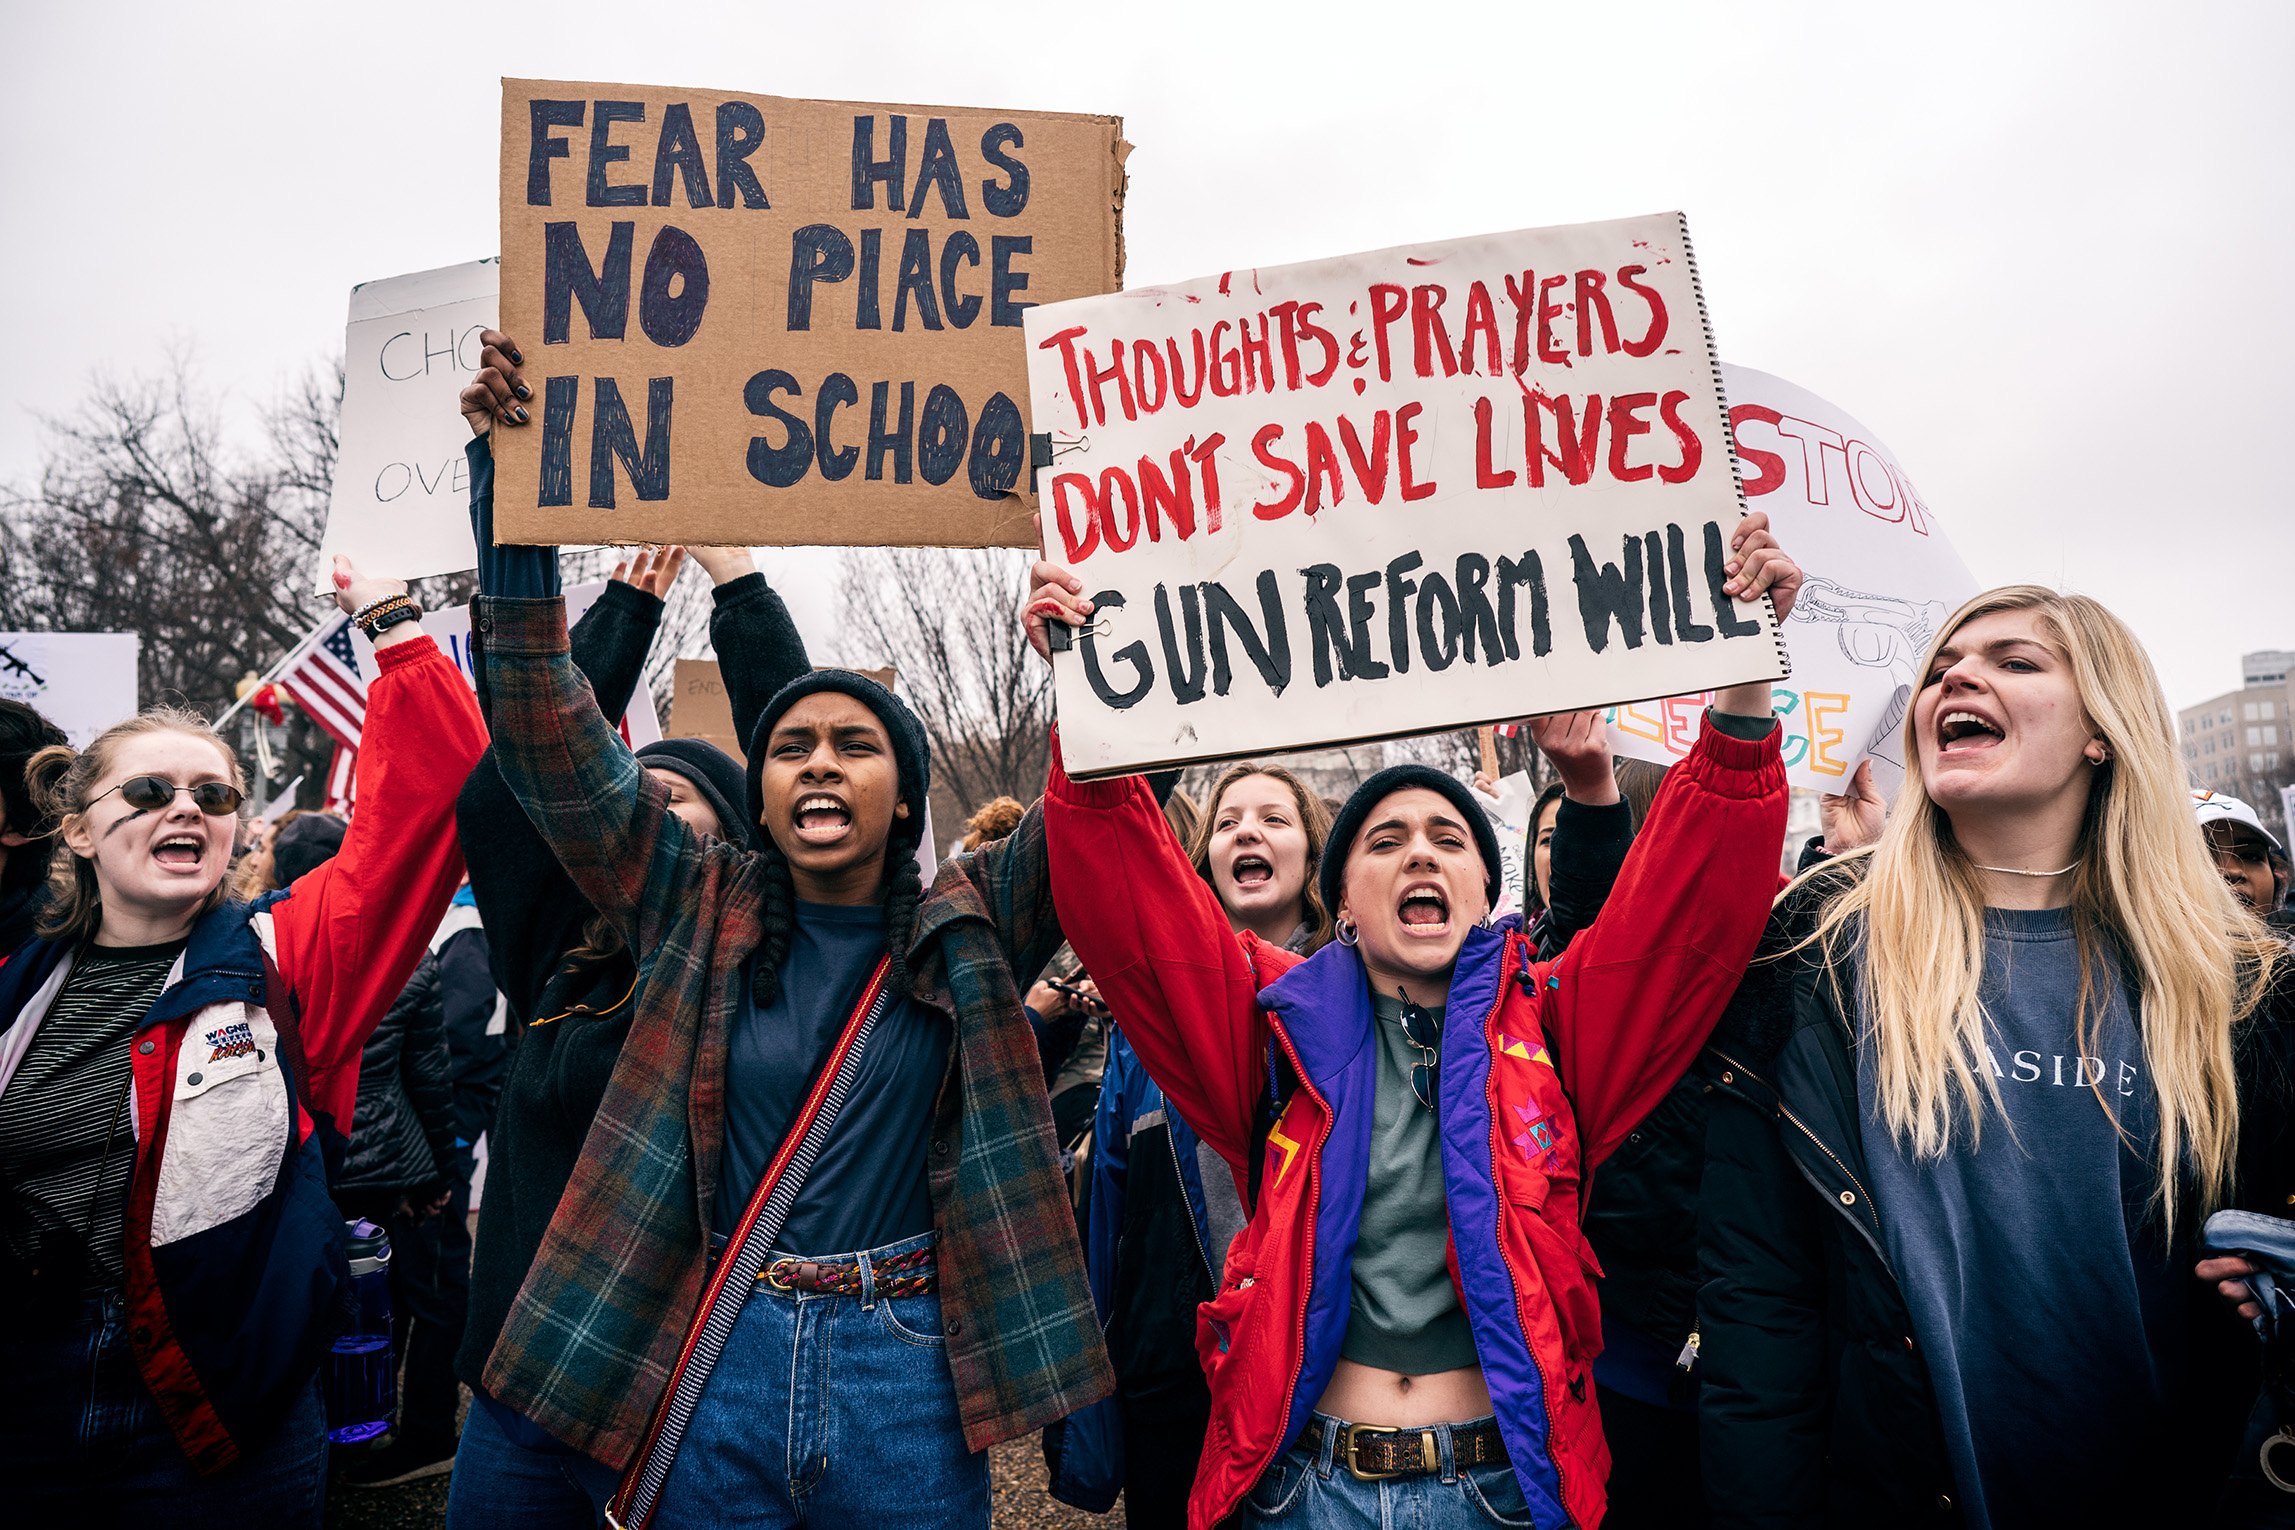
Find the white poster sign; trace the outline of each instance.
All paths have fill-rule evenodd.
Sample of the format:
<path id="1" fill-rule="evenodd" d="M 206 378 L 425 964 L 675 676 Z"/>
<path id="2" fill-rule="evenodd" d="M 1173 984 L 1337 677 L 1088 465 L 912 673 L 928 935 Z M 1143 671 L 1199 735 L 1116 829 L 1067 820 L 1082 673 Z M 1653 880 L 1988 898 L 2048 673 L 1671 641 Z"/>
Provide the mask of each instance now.
<path id="1" fill-rule="evenodd" d="M 460 605 L 425 613 L 420 626 L 456 664 L 468 684 L 475 690 L 476 678 L 471 641 L 470 606 Z M 650 690 L 642 682 L 633 694 L 623 721 L 625 735 L 633 750 L 663 738 Z M 566 586 L 563 591 L 569 630 L 605 591 L 608 581 L 601 580 Z M 360 673 L 370 676 L 380 672 L 371 644 L 363 633 L 352 627 L 352 640 L 359 653 Z"/>
<path id="2" fill-rule="evenodd" d="M 139 635 L 132 633 L 0 632 L 0 696 L 34 707 L 67 734 L 74 749 L 84 749 L 104 729 L 133 715 L 138 709 Z"/>
<path id="3" fill-rule="evenodd" d="M 468 570 L 477 563 L 469 522 L 468 429 L 458 416 L 455 399 L 479 369 L 480 333 L 497 322 L 499 261 L 489 259 L 363 284 L 351 290 L 338 461 L 327 526 L 314 576 L 314 590 L 326 592 L 333 555 L 345 552 L 367 573 L 409 578 Z"/>
<path id="4" fill-rule="evenodd" d="M 1432 243 L 1040 306 L 1025 312 L 1034 431 L 1049 438 L 1037 484 L 1047 556 L 1076 570 L 1099 610 L 1055 668 L 1065 767 L 1077 777 L 1405 735 L 1777 676 L 1784 669 L 1769 607 L 1721 595 L 1723 555 L 1742 508 L 1685 222 L 1672 214 Z"/>
<path id="5" fill-rule="evenodd" d="M 1783 631 L 1793 675 L 1774 689 L 1784 728 L 1784 758 L 1791 785 L 1837 794 L 1869 753 L 1876 786 L 1892 799 L 1903 778 L 1903 721 L 1916 687 L 1915 667 L 1946 617 L 1979 587 L 1894 454 L 1871 431 L 1840 409 L 1782 379 L 1748 368 L 1722 364 L 1747 507 L 1767 512 L 1780 542 L 1803 568 L 1807 581 Z M 1694 742 L 1710 691 L 1611 709 L 1611 736 L 1616 753 L 1663 764 L 1683 756 Z"/>

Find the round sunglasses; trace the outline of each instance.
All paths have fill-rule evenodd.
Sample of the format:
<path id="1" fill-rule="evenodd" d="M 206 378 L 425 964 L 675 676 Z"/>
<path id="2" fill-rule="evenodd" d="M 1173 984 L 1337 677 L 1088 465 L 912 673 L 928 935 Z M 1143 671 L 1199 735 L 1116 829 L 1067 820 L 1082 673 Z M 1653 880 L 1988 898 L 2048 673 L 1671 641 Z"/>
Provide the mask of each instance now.
<path id="1" fill-rule="evenodd" d="M 244 800 L 244 793 L 227 782 L 211 781 L 183 787 L 155 774 L 130 778 L 92 799 L 89 806 L 116 791 L 129 806 L 145 812 L 168 808 L 177 792 L 189 792 L 196 807 L 207 816 L 224 816 L 236 813 Z"/>

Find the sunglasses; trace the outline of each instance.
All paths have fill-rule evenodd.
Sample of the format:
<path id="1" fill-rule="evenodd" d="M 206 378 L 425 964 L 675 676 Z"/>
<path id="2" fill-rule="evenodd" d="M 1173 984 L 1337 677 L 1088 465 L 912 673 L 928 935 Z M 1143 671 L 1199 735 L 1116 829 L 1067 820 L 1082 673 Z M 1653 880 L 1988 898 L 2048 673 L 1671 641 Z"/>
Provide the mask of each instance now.
<path id="1" fill-rule="evenodd" d="M 1436 1093 L 1441 1029 L 1440 1020 L 1405 997 L 1401 1009 L 1401 1024 L 1406 1042 L 1424 1054 L 1423 1060 L 1413 1066 L 1411 1080 L 1414 1094 L 1422 1105 L 1431 1111 L 1436 1110 Z"/>
<path id="2" fill-rule="evenodd" d="M 244 800 L 244 793 L 227 782 L 212 781 L 184 787 L 155 774 L 130 778 L 92 800 L 89 806 L 116 791 L 128 805 L 142 811 L 156 811 L 170 806 L 177 792 L 189 792 L 196 807 L 205 815 L 218 817 L 236 813 Z"/>

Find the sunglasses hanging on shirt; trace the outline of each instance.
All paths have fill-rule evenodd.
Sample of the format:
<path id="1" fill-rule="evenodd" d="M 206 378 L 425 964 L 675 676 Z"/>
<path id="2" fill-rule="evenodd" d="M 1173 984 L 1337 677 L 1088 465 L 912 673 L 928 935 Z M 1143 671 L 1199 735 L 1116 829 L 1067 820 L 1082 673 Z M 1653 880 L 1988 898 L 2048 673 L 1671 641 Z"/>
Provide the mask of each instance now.
<path id="1" fill-rule="evenodd" d="M 1421 1105 L 1432 1111 L 1436 1110 L 1436 1093 L 1442 1023 L 1438 1016 L 1416 1005 L 1406 995 L 1402 995 L 1401 1024 L 1406 1042 L 1423 1054 L 1422 1060 L 1413 1066 L 1411 1077 L 1413 1091 Z"/>

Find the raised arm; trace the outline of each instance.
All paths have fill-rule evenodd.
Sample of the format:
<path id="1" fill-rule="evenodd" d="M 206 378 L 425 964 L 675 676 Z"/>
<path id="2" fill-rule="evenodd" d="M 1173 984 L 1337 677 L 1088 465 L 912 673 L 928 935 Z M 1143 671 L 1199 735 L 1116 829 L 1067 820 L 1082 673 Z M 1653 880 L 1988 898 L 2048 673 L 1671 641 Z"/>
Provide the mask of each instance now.
<path id="1" fill-rule="evenodd" d="M 505 781 L 584 898 L 613 923 L 635 951 L 649 950 L 665 916 L 711 854 L 668 809 L 669 790 L 647 775 L 601 710 L 589 683 L 571 660 L 555 550 L 495 544 L 492 525 L 494 475 L 490 450 L 471 453 L 471 510 L 483 595 L 474 605 L 474 625 L 497 726 L 495 755 Z M 476 435 L 487 438 L 497 425 L 519 429 L 530 421 L 518 347 L 508 337 L 490 329 L 482 335 L 481 369 L 461 397 L 461 411 Z"/>
<path id="2" fill-rule="evenodd" d="M 1068 939 L 1149 1073 L 1188 1123 L 1233 1166 L 1247 1163 L 1258 1101 L 1266 1085 L 1268 1031 L 1253 970 L 1255 960 L 1269 976 L 1297 959 L 1268 945 L 1233 933 L 1212 891 L 1190 864 L 1141 776 L 1077 783 L 1065 775 L 1055 731 L 1052 766 L 1043 805 L 1052 889 Z"/>
<path id="3" fill-rule="evenodd" d="M 414 623 L 406 621 L 381 633 L 355 769 L 356 808 L 339 854 L 263 905 L 275 934 L 277 964 L 297 1003 L 316 1104 L 346 1123 L 355 1104 L 359 1050 L 404 987 L 463 876 L 453 813 L 456 794 L 487 744 L 476 704 L 458 669 Z M 364 604 L 373 595 L 356 585 L 345 598 Z"/>

